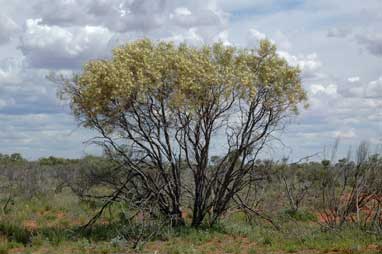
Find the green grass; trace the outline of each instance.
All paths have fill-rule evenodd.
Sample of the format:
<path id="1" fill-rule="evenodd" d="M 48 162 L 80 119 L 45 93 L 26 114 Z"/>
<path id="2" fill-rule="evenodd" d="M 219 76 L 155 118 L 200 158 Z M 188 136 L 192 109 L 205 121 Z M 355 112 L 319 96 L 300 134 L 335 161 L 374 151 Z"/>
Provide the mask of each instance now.
<path id="1" fill-rule="evenodd" d="M 365 232 L 356 227 L 348 226 L 336 231 L 322 231 L 315 218 L 311 212 L 302 210 L 297 213 L 289 211 L 283 211 L 274 218 L 281 227 L 280 232 L 262 220 L 252 223 L 246 222 L 246 216 L 242 213 L 234 213 L 224 219 L 219 224 L 212 228 L 203 227 L 199 229 L 189 227 L 173 228 L 165 228 L 148 242 L 144 244 L 140 244 L 136 250 L 131 249 L 131 245 L 128 240 L 120 237 L 121 226 L 117 221 L 120 210 L 116 206 L 102 217 L 100 222 L 95 225 L 91 231 L 78 231 L 79 226 L 86 222 L 100 205 L 96 203 L 79 201 L 69 190 L 62 193 L 26 200 L 18 199 L 7 214 L 3 214 L 0 218 L 0 254 L 10 253 L 14 254 L 21 253 L 54 253 L 94 253 L 98 254 L 119 253 L 179 253 L 231 253 L 235 254 L 288 253 L 328 253 L 332 252 L 345 253 L 382 253 L 382 236 L 373 235 Z M 135 233 L 134 229 L 130 229 L 126 232 Z"/>
<path id="2" fill-rule="evenodd" d="M 294 253 L 303 250 L 313 250 L 321 252 L 329 252 L 335 250 L 340 250 L 349 253 L 355 253 L 359 250 L 364 250 L 369 246 L 373 245 L 378 249 L 376 253 L 382 253 L 382 235 L 379 236 L 371 234 L 361 230 L 355 226 L 346 226 L 340 230 L 336 231 L 322 231 L 319 225 L 314 220 L 304 216 L 298 220 L 286 221 L 282 216 L 277 223 L 281 223 L 281 231 L 275 230 L 272 226 L 263 224 L 254 225 L 250 225 L 244 221 L 240 222 L 236 220 L 233 224 L 230 220 L 224 222 L 224 226 L 226 234 L 234 236 L 239 236 L 247 239 L 251 242 L 257 242 L 256 249 L 253 248 L 247 251 L 258 253 L 270 253 L 280 251 L 283 253 Z"/>

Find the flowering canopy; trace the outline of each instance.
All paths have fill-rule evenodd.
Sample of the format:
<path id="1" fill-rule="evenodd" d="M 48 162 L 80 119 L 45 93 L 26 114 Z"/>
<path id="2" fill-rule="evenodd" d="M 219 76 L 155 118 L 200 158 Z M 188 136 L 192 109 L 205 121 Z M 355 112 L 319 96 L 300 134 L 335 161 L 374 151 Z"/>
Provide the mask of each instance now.
<path id="1" fill-rule="evenodd" d="M 83 116 L 87 124 L 91 126 L 91 122 L 86 120 L 96 116 L 104 119 L 104 123 L 113 124 L 113 118 L 122 112 L 128 110 L 132 103 L 145 101 L 148 95 L 157 100 L 166 100 L 169 110 L 185 110 L 191 113 L 204 105 L 212 102 L 218 106 L 223 105 L 228 98 L 235 96 L 244 101 L 250 101 L 255 98 L 259 89 L 267 89 L 272 96 L 267 101 L 270 107 L 278 105 L 279 110 L 290 110 L 297 113 L 297 104 L 306 101 L 306 95 L 301 85 L 300 78 L 300 72 L 298 68 L 289 66 L 286 60 L 277 55 L 275 46 L 266 40 L 261 41 L 258 48 L 251 50 L 224 46 L 220 43 L 196 48 L 182 44 L 177 46 L 172 43 L 164 42 L 157 43 L 145 39 L 129 43 L 114 49 L 112 58 L 108 60 L 96 60 L 88 62 L 84 67 L 83 72 L 75 78 L 75 82 L 64 88 L 71 98 L 73 111 L 76 116 Z"/>

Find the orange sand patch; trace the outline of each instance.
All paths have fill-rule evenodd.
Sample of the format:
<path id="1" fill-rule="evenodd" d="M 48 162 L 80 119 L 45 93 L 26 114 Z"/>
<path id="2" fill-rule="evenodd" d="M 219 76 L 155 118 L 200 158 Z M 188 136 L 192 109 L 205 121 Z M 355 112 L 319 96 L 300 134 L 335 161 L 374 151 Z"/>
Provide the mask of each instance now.
<path id="1" fill-rule="evenodd" d="M 25 253 L 25 248 L 14 248 L 10 250 L 8 250 L 8 253 L 10 254 L 14 254 Z"/>
<path id="2" fill-rule="evenodd" d="M 250 249 L 255 248 L 256 244 L 255 242 L 251 242 L 248 238 L 235 236 L 226 235 L 224 236 L 216 237 L 206 242 L 199 245 L 195 245 L 192 247 L 196 249 L 196 253 L 200 253 L 208 251 L 208 253 L 219 254 L 224 254 L 228 251 L 233 251 L 232 248 L 235 248 L 235 253 L 247 254 Z M 145 253 L 155 253 L 162 254 L 167 253 L 166 245 L 166 241 L 157 241 L 148 243 L 145 247 Z M 178 240 L 183 241 L 182 238 Z"/>
<path id="3" fill-rule="evenodd" d="M 59 219 L 63 219 L 65 217 L 65 213 L 61 211 L 60 211 L 56 213 L 56 218 Z"/>
<path id="4" fill-rule="evenodd" d="M 34 231 L 38 229 L 38 225 L 36 221 L 34 220 L 27 220 L 23 222 L 23 224 L 24 228 L 25 228 L 30 231 Z"/>

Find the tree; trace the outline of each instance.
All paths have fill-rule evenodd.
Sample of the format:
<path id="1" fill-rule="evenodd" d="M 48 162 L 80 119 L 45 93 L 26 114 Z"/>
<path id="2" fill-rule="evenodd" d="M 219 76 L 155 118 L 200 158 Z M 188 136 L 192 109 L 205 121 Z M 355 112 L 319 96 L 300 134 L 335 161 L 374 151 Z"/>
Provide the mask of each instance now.
<path id="1" fill-rule="evenodd" d="M 282 127 L 286 118 L 297 113 L 298 104 L 306 102 L 306 95 L 301 85 L 299 68 L 292 67 L 276 53 L 276 47 L 266 40 L 261 41 L 257 49 L 240 49 L 224 46 L 220 43 L 196 48 L 182 44 L 178 46 L 171 43 L 162 42 L 156 43 L 145 38 L 114 49 L 112 58 L 108 60 L 96 60 L 88 62 L 81 73 L 70 80 L 61 79 L 63 85 L 62 94 L 71 101 L 72 112 L 83 125 L 96 131 L 101 135 L 93 140 L 102 145 L 107 153 L 121 162 L 129 172 L 128 177 L 116 190 L 114 195 L 121 195 L 128 185 L 136 190 L 135 195 L 142 199 L 150 199 L 157 205 L 161 213 L 172 220 L 173 225 L 185 224 L 182 217 L 183 194 L 187 193 L 191 195 L 193 215 L 192 225 L 198 227 L 210 213 L 209 223 L 214 224 L 228 208 L 231 201 L 252 184 L 256 157 L 274 131 Z M 211 145 L 219 141 L 221 158 L 218 162 L 211 160 Z M 192 172 L 192 184 L 183 183 L 185 172 Z"/>
<path id="2" fill-rule="evenodd" d="M 382 192 L 381 169 L 382 161 L 379 155 L 371 155 L 368 143 L 362 142 L 355 152 L 355 160 L 351 161 L 351 153 L 349 152 L 348 157 L 340 160 L 336 163 L 332 164 L 327 160 L 321 161 L 324 168 L 322 176 L 320 179 L 321 185 L 320 187 L 321 197 L 319 201 L 321 216 L 326 227 L 331 228 L 337 228 L 342 226 L 349 222 L 355 222 L 360 226 L 366 227 L 370 226 L 380 233 L 382 228 L 382 219 L 381 215 L 382 207 L 382 201 L 381 196 Z"/>
<path id="3" fill-rule="evenodd" d="M 1 154 L 0 152 L 0 161 L 4 163 L 5 162 L 24 162 L 26 161 L 22 156 L 20 153 L 14 153 L 9 155 L 7 154 Z"/>

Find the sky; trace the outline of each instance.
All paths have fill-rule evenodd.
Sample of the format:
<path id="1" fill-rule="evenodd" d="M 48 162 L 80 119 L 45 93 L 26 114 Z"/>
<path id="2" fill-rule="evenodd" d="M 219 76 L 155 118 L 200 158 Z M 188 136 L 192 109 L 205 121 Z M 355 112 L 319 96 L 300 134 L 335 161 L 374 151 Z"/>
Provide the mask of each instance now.
<path id="1" fill-rule="evenodd" d="M 382 0 L 376 0 L 168 0 L 0 0 L 0 153 L 20 153 L 27 158 L 34 159 L 51 155 L 74 158 L 99 153 L 99 149 L 86 142 L 94 135 L 91 131 L 81 128 L 71 115 L 68 105 L 57 98 L 57 86 L 45 77 L 50 73 L 79 73 L 83 64 L 89 60 L 109 57 L 112 48 L 126 42 L 145 37 L 157 40 L 184 42 L 196 46 L 220 41 L 228 45 L 250 48 L 256 47 L 261 39 L 267 38 L 277 45 L 279 54 L 287 59 L 290 64 L 301 68 L 304 87 L 308 93 L 310 106 L 293 119 L 280 136 L 280 143 L 268 153 L 297 159 L 318 152 L 322 152 L 339 138 L 342 153 L 364 141 L 378 147 L 382 142 Z"/>

